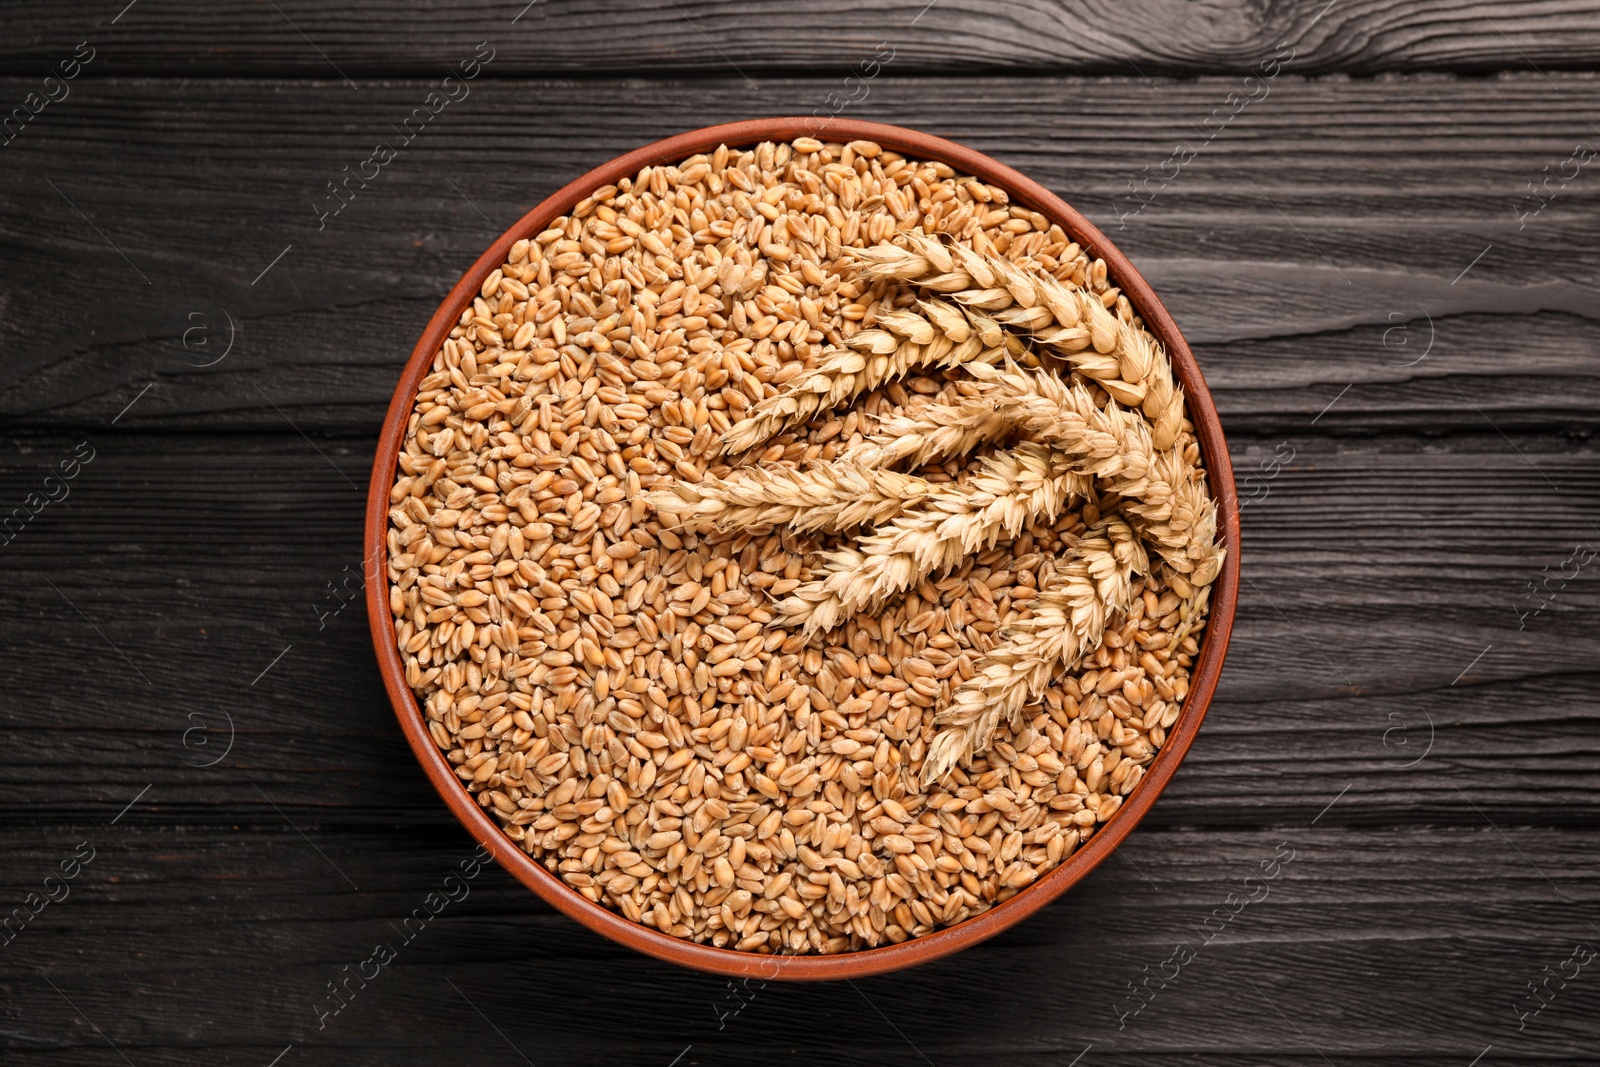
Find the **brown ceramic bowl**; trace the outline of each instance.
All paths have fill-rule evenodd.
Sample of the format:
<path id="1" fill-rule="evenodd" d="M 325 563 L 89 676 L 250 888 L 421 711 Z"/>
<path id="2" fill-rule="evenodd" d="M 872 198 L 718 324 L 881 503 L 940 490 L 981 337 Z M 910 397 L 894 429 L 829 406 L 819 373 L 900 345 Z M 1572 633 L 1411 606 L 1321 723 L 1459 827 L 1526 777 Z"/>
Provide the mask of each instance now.
<path id="1" fill-rule="evenodd" d="M 398 720 L 426 774 L 454 814 L 512 875 L 560 911 L 606 937 L 660 959 L 728 976 L 794 980 L 831 980 L 879 974 L 940 958 L 993 936 L 1044 907 L 1095 868 L 1121 844 L 1168 784 L 1196 735 L 1217 685 L 1235 616 L 1239 575 L 1239 514 L 1232 470 L 1216 410 L 1194 357 L 1167 311 L 1124 255 L 1085 218 L 1040 184 L 980 153 L 945 140 L 900 127 L 860 121 L 831 120 L 819 129 L 814 119 L 795 117 L 737 122 L 684 133 L 630 152 L 585 174 L 546 199 L 496 240 L 453 288 L 429 322 L 404 369 L 389 408 L 376 453 L 367 503 L 364 544 L 368 563 L 367 610 L 378 661 Z M 1007 190 L 1013 200 L 1054 220 L 1092 256 L 1105 259 L 1110 276 L 1167 351 L 1185 392 L 1220 518 L 1220 533 L 1229 553 L 1213 589 L 1209 619 L 1184 708 L 1142 782 L 1107 824 L 1071 857 L 1011 899 L 959 924 L 894 945 L 828 956 L 760 955 L 686 941 L 638 924 L 579 895 L 506 837 L 460 782 L 430 736 L 396 648 L 386 577 L 386 534 L 388 498 L 415 392 L 447 334 L 489 273 L 504 262 L 514 241 L 533 237 L 595 189 L 654 164 L 669 163 L 728 144 L 736 147 L 813 135 L 832 141 L 869 140 L 914 159 L 937 160 Z"/>

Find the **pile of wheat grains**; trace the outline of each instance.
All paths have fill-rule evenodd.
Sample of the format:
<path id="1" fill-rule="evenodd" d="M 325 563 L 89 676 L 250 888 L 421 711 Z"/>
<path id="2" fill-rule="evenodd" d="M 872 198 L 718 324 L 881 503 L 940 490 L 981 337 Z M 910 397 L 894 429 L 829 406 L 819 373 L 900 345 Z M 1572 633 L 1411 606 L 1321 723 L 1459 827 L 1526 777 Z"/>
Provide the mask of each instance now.
<path id="1" fill-rule="evenodd" d="M 1114 620 L 1101 645 L 979 755 L 930 787 L 919 779 L 939 710 L 1008 623 L 1023 619 L 1062 552 L 1101 517 L 1099 502 L 1072 501 L 1062 513 L 922 581 L 884 606 L 809 637 L 783 624 L 773 605 L 812 575 L 818 553 L 841 538 L 772 528 L 718 534 L 666 527 L 645 498 L 654 486 L 729 472 L 717 438 L 826 350 L 916 299 L 908 285 L 863 281 L 851 252 L 913 229 L 1034 266 L 1093 291 L 1122 322 L 1137 321 L 1105 272 L 1041 214 L 1009 205 L 1006 191 L 870 144 L 802 140 L 697 156 L 599 189 L 533 239 L 518 241 L 444 342 L 414 401 L 391 496 L 387 575 L 398 644 L 432 736 L 468 790 L 518 844 L 579 894 L 670 935 L 760 953 L 833 953 L 915 938 L 1003 902 L 1074 852 L 1135 788 L 1179 713 L 1204 617 L 1187 618 L 1161 570 L 1136 578 L 1131 610 Z M 888 418 L 959 398 L 970 383 L 958 369 L 910 376 L 773 439 L 750 459 L 778 465 L 832 459 Z M 919 471 L 934 482 L 965 479 L 974 465 L 965 456 Z M 1199 457 L 1186 421 L 1178 443 Z"/>

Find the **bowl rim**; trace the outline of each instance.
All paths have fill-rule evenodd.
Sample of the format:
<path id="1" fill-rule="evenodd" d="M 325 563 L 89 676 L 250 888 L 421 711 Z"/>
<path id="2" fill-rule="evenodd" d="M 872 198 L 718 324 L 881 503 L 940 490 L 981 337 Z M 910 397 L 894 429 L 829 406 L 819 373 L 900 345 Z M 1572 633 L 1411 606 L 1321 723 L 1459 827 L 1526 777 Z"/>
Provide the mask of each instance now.
<path id="1" fill-rule="evenodd" d="M 1232 468 L 1217 412 L 1191 350 L 1153 290 L 1123 254 L 1082 215 L 1041 184 L 978 151 L 920 131 L 874 122 L 794 116 L 740 121 L 695 129 L 643 146 L 592 169 L 550 195 L 510 227 L 469 267 L 432 315 L 403 370 L 388 409 L 374 458 L 364 525 L 364 566 L 369 624 L 383 680 L 398 721 L 427 777 L 455 816 L 504 869 L 557 910 L 607 938 L 661 960 L 734 978 L 830 980 L 876 975 L 939 959 L 992 937 L 1049 904 L 1106 859 L 1123 842 L 1165 789 L 1197 734 L 1217 686 L 1236 612 L 1240 561 L 1239 511 Z M 901 943 L 832 955 L 764 955 L 692 942 L 648 927 L 581 896 L 506 836 L 460 782 L 427 730 L 425 718 L 406 680 L 389 607 L 386 546 L 389 500 L 399 453 L 417 390 L 441 345 L 490 272 L 502 265 L 515 241 L 534 236 L 592 192 L 651 165 L 670 163 L 726 145 L 741 147 L 802 137 L 834 142 L 871 141 L 913 159 L 937 161 L 1007 191 L 1011 201 L 1047 216 L 1093 257 L 1105 260 L 1110 275 L 1167 353 L 1182 385 L 1218 512 L 1220 537 L 1228 552 L 1213 587 L 1208 623 L 1180 715 L 1138 787 L 1087 844 L 1014 897 L 962 922 Z"/>

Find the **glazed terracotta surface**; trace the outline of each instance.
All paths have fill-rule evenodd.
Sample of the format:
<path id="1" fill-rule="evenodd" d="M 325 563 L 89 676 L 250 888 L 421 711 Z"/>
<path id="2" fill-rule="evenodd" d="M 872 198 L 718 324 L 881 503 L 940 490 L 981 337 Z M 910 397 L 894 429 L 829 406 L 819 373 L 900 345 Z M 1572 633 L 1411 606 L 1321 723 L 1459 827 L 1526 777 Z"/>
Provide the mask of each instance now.
<path id="1" fill-rule="evenodd" d="M 746 121 L 692 131 L 635 150 L 585 174 L 549 197 L 510 228 L 472 265 L 436 311 L 413 350 L 388 409 L 373 466 L 364 529 L 369 622 L 381 672 L 402 729 L 428 777 L 455 815 L 512 875 L 560 911 L 606 937 L 661 959 L 734 977 L 794 980 L 831 980 L 878 974 L 933 960 L 979 942 L 1027 918 L 1083 878 L 1118 847 L 1163 791 L 1196 736 L 1219 679 L 1235 614 L 1239 576 L 1239 511 L 1231 465 L 1217 414 L 1196 362 L 1178 329 L 1149 286 L 1111 242 L 1076 211 L 1039 184 L 984 155 L 943 139 L 887 124 L 834 120 L 817 129 L 816 119 L 796 117 Z M 467 791 L 433 741 L 404 673 L 389 609 L 386 542 L 388 497 L 416 391 L 445 338 L 488 274 L 505 262 L 513 242 L 536 235 L 595 189 L 655 164 L 673 163 L 724 144 L 739 147 L 805 136 L 838 141 L 869 140 L 914 159 L 935 160 L 1007 190 L 1013 199 L 1054 221 L 1092 257 L 1104 259 L 1110 276 L 1169 355 L 1184 392 L 1219 517 L 1219 538 L 1228 552 L 1213 589 L 1207 627 L 1182 712 L 1144 778 L 1118 812 L 1085 845 L 1015 897 L 959 924 L 895 945 L 829 956 L 760 955 L 694 943 L 639 924 L 584 898 L 507 838 Z"/>

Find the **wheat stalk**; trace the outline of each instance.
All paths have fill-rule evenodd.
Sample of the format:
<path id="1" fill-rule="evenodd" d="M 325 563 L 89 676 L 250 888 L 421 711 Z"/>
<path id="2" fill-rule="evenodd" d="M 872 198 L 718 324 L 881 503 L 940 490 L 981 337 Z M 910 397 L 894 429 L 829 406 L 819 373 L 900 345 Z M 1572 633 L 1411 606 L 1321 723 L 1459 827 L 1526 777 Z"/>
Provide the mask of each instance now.
<path id="1" fill-rule="evenodd" d="M 784 623 L 803 623 L 806 635 L 830 628 L 862 609 L 879 604 L 931 574 L 955 566 L 963 556 L 991 547 L 1001 539 L 1013 537 L 1038 518 L 1053 521 L 1069 498 L 1086 496 L 1093 486 L 1087 477 L 1073 470 L 1065 454 L 1038 443 L 1024 442 L 1014 449 L 981 457 L 978 473 L 967 483 L 940 485 L 892 522 L 859 539 L 859 548 L 845 548 L 823 554 L 825 576 L 804 583 L 777 605 Z"/>
<path id="2" fill-rule="evenodd" d="M 877 469 L 848 457 L 831 462 L 813 464 L 806 468 L 743 468 L 723 478 L 708 476 L 697 483 L 677 481 L 648 495 L 646 499 L 662 515 L 675 515 L 679 526 L 708 524 L 719 530 L 784 525 L 799 531 L 835 532 L 866 523 L 878 524 L 898 516 L 913 503 L 927 496 L 935 486 L 927 480 L 891 470 Z"/>
<path id="3" fill-rule="evenodd" d="M 878 246 L 857 252 L 868 276 L 894 278 L 945 294 L 969 311 L 988 311 L 987 319 L 1028 331 L 1034 340 L 1058 350 L 1074 369 L 1101 384 L 1116 401 L 1139 409 L 1151 420 L 1156 447 L 1165 448 L 1175 443 L 1183 422 L 1183 396 L 1173 377 L 1170 362 L 1148 332 L 1117 319 L 1089 289 L 1068 285 L 1041 271 L 1030 271 L 1020 264 L 959 245 L 945 246 L 933 237 L 912 232 L 900 235 L 906 247 Z"/>
<path id="4" fill-rule="evenodd" d="M 1091 527 L 1075 544 L 1068 559 L 1047 582 L 1033 603 L 1033 616 L 1006 627 L 995 646 L 976 665 L 975 675 L 957 686 L 948 705 L 934 720 L 945 727 L 934 737 L 922 767 L 922 781 L 925 787 L 945 777 L 958 763 L 987 748 L 1001 721 L 1013 721 L 1024 707 L 1045 693 L 1060 667 L 1071 668 L 1100 645 L 1110 619 L 1131 607 L 1134 574 L 1149 572 L 1147 555 L 1127 523 L 1114 515 Z"/>

